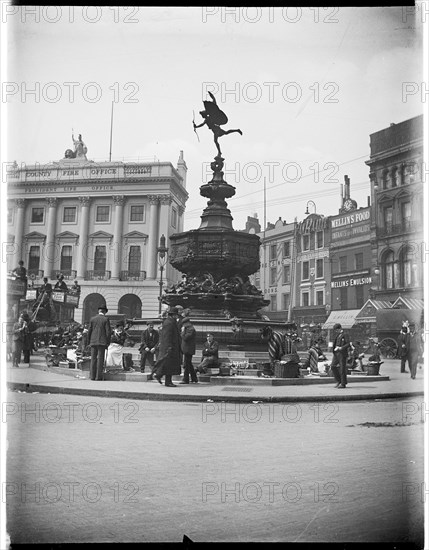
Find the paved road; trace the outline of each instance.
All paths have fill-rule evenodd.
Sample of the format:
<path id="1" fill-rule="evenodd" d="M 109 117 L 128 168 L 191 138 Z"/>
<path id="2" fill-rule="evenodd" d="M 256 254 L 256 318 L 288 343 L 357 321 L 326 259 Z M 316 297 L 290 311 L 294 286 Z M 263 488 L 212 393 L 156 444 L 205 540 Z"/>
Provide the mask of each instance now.
<path id="1" fill-rule="evenodd" d="M 145 542 L 181 542 L 184 534 L 196 542 L 414 542 L 423 549 L 423 441 L 422 398 L 376 402 L 300 403 L 183 403 L 104 398 L 90 396 L 22 393 L 8 392 L 2 420 L 7 420 L 9 445 L 7 464 L 7 528 L 14 543 Z"/>

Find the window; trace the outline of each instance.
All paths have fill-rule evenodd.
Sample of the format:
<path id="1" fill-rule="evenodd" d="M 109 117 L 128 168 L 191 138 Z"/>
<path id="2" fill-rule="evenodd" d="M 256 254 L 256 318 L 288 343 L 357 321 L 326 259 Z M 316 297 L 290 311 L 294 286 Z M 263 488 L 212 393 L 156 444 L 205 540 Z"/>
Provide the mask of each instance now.
<path id="1" fill-rule="evenodd" d="M 309 306 L 309 292 L 302 292 L 302 306 L 305 307 Z"/>
<path id="2" fill-rule="evenodd" d="M 360 270 L 363 269 L 363 253 L 356 253 L 355 256 L 355 268 L 356 270 Z"/>
<path id="3" fill-rule="evenodd" d="M 29 254 L 28 271 L 31 275 L 31 272 L 36 272 L 39 270 L 40 262 L 40 247 L 38 246 L 31 246 L 30 249 Z"/>
<path id="4" fill-rule="evenodd" d="M 276 285 L 276 277 L 277 271 L 276 267 L 272 267 L 271 269 L 270 267 L 270 286 Z"/>
<path id="5" fill-rule="evenodd" d="M 391 182 L 391 176 L 388 169 L 387 171 L 387 169 L 383 171 L 383 189 L 388 189 L 392 187 Z"/>
<path id="6" fill-rule="evenodd" d="M 128 259 L 128 271 L 130 276 L 135 276 L 139 275 L 141 263 L 141 251 L 140 246 L 130 246 L 129 254 Z"/>
<path id="7" fill-rule="evenodd" d="M 9 207 L 7 210 L 7 222 L 8 224 L 12 224 L 13 222 L 13 213 L 14 211 L 12 207 Z"/>
<path id="8" fill-rule="evenodd" d="M 308 234 L 302 236 L 302 248 L 304 251 L 309 250 L 310 246 L 310 239 Z"/>
<path id="9" fill-rule="evenodd" d="M 287 265 L 283 266 L 283 284 L 291 283 L 290 282 L 290 265 Z"/>
<path id="10" fill-rule="evenodd" d="M 44 208 L 32 208 L 31 215 L 31 223 L 43 223 L 44 221 Z"/>
<path id="11" fill-rule="evenodd" d="M 339 272 L 342 273 L 347 271 L 347 256 L 343 256 L 339 257 Z"/>
<path id="12" fill-rule="evenodd" d="M 273 260 L 275 260 L 277 255 L 277 250 L 276 252 L 277 247 L 275 243 L 274 245 L 270 245 L 270 252 L 269 257 L 270 261 Z"/>
<path id="13" fill-rule="evenodd" d="M 307 261 L 303 262 L 302 263 L 302 279 L 304 280 L 308 280 L 309 278 L 309 262 Z"/>
<path id="14" fill-rule="evenodd" d="M 385 256 L 382 265 L 383 288 L 388 289 L 394 288 L 394 259 L 393 252 L 388 252 Z"/>
<path id="15" fill-rule="evenodd" d="M 287 310 L 289 309 L 290 301 L 290 294 L 288 293 L 284 293 L 286 294 L 282 294 L 282 308 L 283 310 Z"/>
<path id="16" fill-rule="evenodd" d="M 76 207 L 64 207 L 63 212 L 63 222 L 66 223 L 75 223 L 76 221 Z"/>
<path id="17" fill-rule="evenodd" d="M 95 248 L 94 259 L 94 271 L 98 273 L 99 274 L 105 274 L 106 264 L 106 247 L 104 246 L 96 246 Z"/>
<path id="18" fill-rule="evenodd" d="M 283 243 L 283 257 L 285 258 L 289 258 L 290 256 L 290 241 L 287 241 Z"/>
<path id="19" fill-rule="evenodd" d="M 411 203 L 409 202 L 403 202 L 401 206 L 401 221 L 404 228 L 405 229 L 409 228 L 411 220 Z"/>
<path id="20" fill-rule="evenodd" d="M 324 244 L 324 235 L 323 231 L 317 231 L 316 234 L 316 248 L 323 248 Z"/>
<path id="21" fill-rule="evenodd" d="M 277 311 L 277 295 L 275 294 L 270 296 L 270 311 Z"/>
<path id="22" fill-rule="evenodd" d="M 96 222 L 109 222 L 110 220 L 110 206 L 97 206 L 96 213 Z"/>
<path id="23" fill-rule="evenodd" d="M 396 166 L 392 170 L 391 174 L 392 176 L 392 187 L 394 187 L 398 186 L 399 180 L 399 172 Z"/>
<path id="24" fill-rule="evenodd" d="M 393 209 L 391 206 L 389 207 L 384 208 L 383 212 L 383 216 L 384 224 L 385 229 L 390 230 L 392 229 L 393 219 Z"/>
<path id="25" fill-rule="evenodd" d="M 412 250 L 409 248 L 405 248 L 402 252 L 400 256 L 400 286 L 405 288 L 408 287 L 415 286 L 415 282 L 413 277 L 412 262 Z"/>
<path id="26" fill-rule="evenodd" d="M 145 212 L 144 205 L 131 205 L 130 210 L 130 222 L 144 222 Z"/>
<path id="27" fill-rule="evenodd" d="M 257 288 L 260 288 L 260 271 L 257 271 L 255 274 L 255 283 L 254 283 Z"/>
<path id="28" fill-rule="evenodd" d="M 62 247 L 61 251 L 60 270 L 66 273 L 67 274 L 69 274 L 72 268 L 72 246 L 68 245 Z"/>
<path id="29" fill-rule="evenodd" d="M 364 304 L 364 289 L 363 285 L 361 285 L 355 287 L 356 295 L 356 308 L 362 308 Z"/>
<path id="30" fill-rule="evenodd" d="M 346 288 L 340 288 L 340 309 L 342 309 L 343 310 L 348 308 L 348 289 Z"/>
<path id="31" fill-rule="evenodd" d="M 177 210 L 174 208 L 172 208 L 171 217 L 171 226 L 174 228 L 178 227 L 177 226 Z"/>
<path id="32" fill-rule="evenodd" d="M 316 278 L 323 278 L 324 274 L 324 262 L 323 258 L 316 260 Z"/>
<path id="33" fill-rule="evenodd" d="M 322 290 L 317 290 L 316 293 L 316 304 L 317 306 L 321 306 L 324 305 L 324 291 Z"/>

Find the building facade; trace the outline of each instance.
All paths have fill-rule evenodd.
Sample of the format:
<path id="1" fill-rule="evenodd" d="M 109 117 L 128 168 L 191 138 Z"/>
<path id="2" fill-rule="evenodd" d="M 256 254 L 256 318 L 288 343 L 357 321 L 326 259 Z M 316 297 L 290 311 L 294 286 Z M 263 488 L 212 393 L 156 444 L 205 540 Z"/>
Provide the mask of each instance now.
<path id="1" fill-rule="evenodd" d="M 160 259 L 158 249 L 161 237 L 165 237 L 167 248 L 169 235 L 183 231 L 183 217 L 187 198 L 186 183 L 187 168 L 181 151 L 176 168 L 169 162 L 137 163 L 109 162 L 94 163 L 83 153 L 71 159 L 71 151 L 67 150 L 63 159 L 46 165 L 18 166 L 16 162 L 8 168 L 7 268 L 11 271 L 22 258 L 28 272 L 29 286 L 40 284 L 45 276 L 54 281 L 61 272 L 69 285 L 76 279 L 81 287 L 79 308 L 74 311 L 74 319 L 79 322 L 87 321 L 95 312 L 101 297 L 105 298 L 110 314 L 120 313 L 132 318 L 158 316 L 160 287 L 160 266 L 163 261 L 164 286 L 179 281 L 181 274 L 175 270 L 164 260 Z"/>
<path id="2" fill-rule="evenodd" d="M 423 254 L 424 250 L 423 229 L 423 175 L 424 171 L 423 154 L 423 115 L 392 125 L 370 135 L 370 158 L 366 163 L 370 169 L 372 215 L 371 224 L 371 238 L 372 262 L 377 279 L 374 289 L 375 297 L 380 300 L 387 300 L 393 303 L 399 295 L 423 300 Z"/>

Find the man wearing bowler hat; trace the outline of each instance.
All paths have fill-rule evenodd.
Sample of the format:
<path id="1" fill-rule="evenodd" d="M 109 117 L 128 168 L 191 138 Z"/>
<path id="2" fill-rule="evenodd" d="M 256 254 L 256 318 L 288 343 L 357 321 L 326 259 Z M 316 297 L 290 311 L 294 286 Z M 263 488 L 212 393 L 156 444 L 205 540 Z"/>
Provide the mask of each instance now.
<path id="1" fill-rule="evenodd" d="M 156 365 L 156 370 L 154 376 L 157 381 L 162 385 L 162 376 L 165 376 L 165 387 L 177 387 L 172 382 L 172 375 L 180 375 L 181 371 L 181 339 L 180 332 L 177 321 L 179 314 L 178 308 L 174 307 L 170 307 L 168 311 L 166 319 L 163 321 L 162 328 L 160 335 L 160 340 L 158 358 Z"/>
<path id="2" fill-rule="evenodd" d="M 91 380 L 102 380 L 105 361 L 106 350 L 110 344 L 111 336 L 111 326 L 108 318 L 106 315 L 108 311 L 105 301 L 103 301 L 98 307 L 98 314 L 91 318 L 90 321 L 88 331 L 88 343 L 91 349 L 90 376 Z"/>
<path id="3" fill-rule="evenodd" d="M 346 364 L 348 353 L 350 346 L 350 337 L 342 328 L 341 324 L 337 323 L 333 327 L 333 329 L 336 334 L 333 345 L 333 359 L 331 365 L 331 370 L 335 379 L 336 379 L 337 383 L 335 387 L 341 389 L 346 388 L 347 382 L 347 364 Z"/>

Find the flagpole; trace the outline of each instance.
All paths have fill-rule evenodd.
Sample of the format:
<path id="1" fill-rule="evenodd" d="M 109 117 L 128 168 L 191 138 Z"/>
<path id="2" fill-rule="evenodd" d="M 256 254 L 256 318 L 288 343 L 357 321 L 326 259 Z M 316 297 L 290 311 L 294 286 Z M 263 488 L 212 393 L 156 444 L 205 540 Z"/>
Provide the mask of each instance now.
<path id="1" fill-rule="evenodd" d="M 113 125 L 113 109 L 114 103 L 112 100 L 111 118 L 110 138 L 110 147 L 109 158 L 109 162 L 111 162 L 112 147 L 112 143 Z"/>
<path id="2" fill-rule="evenodd" d="M 266 243 L 265 239 L 266 235 L 266 177 L 264 177 L 264 193 L 263 200 L 264 204 L 263 221 L 263 238 L 264 242 L 263 247 L 263 261 L 264 269 L 263 267 L 264 279 L 264 290 L 266 287 L 266 274 L 267 276 L 266 269 Z"/>

